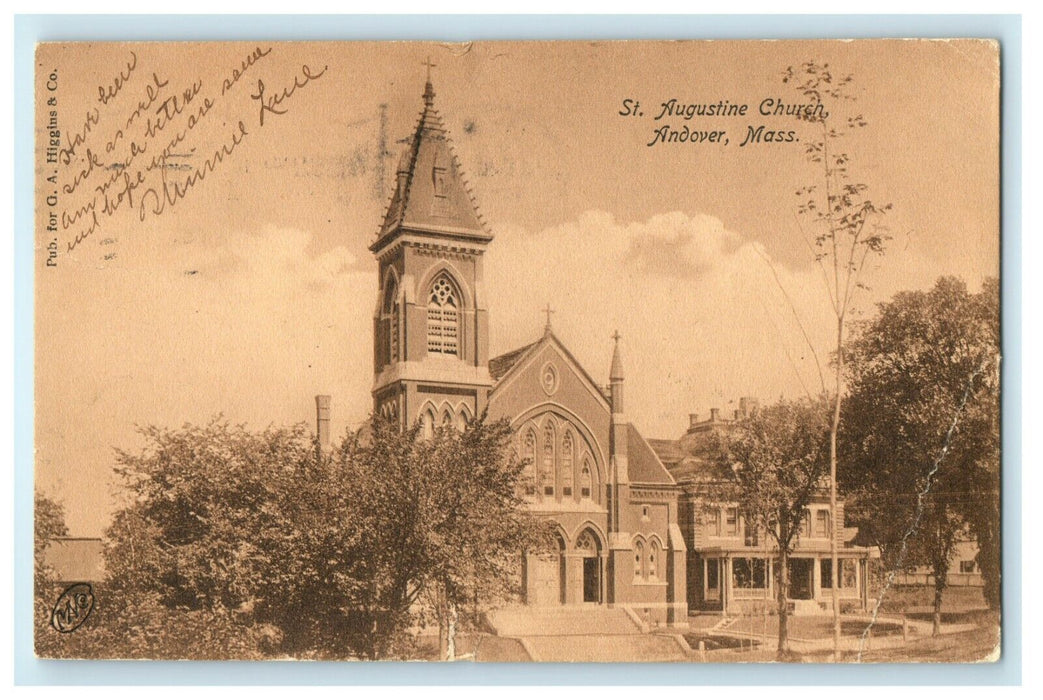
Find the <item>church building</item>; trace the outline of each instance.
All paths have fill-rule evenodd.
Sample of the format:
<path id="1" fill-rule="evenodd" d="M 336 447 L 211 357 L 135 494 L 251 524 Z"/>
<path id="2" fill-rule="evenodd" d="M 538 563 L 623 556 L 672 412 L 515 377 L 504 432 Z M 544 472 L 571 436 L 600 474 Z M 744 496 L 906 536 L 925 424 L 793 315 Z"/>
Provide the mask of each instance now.
<path id="1" fill-rule="evenodd" d="M 678 524 L 679 487 L 649 444 L 627 419 L 624 401 L 625 374 L 617 334 L 611 350 L 607 386 L 596 381 L 555 335 L 549 323 L 529 345 L 489 358 L 489 309 L 483 282 L 483 259 L 494 238 L 479 214 L 434 103 L 435 93 L 428 79 L 420 119 L 397 167 L 395 187 L 379 232 L 370 248 L 377 260 L 379 289 L 374 317 L 374 410 L 408 425 L 420 419 L 427 433 L 443 423 L 461 428 L 487 408 L 491 419 L 507 417 L 513 426 L 516 452 L 528 461 L 526 507 L 554 523 L 558 551 L 550 557 L 527 556 L 523 564 L 523 603 L 533 606 L 619 606 L 658 624 L 686 624 L 686 548 Z"/>

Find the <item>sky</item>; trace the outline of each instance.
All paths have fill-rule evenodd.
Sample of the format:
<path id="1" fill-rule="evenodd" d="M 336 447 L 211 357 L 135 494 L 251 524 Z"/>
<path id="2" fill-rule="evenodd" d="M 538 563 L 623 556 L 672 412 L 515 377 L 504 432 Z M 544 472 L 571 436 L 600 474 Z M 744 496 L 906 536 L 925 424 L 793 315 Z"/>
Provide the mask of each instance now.
<path id="1" fill-rule="evenodd" d="M 799 101 L 782 72 L 811 59 L 852 77 L 854 100 L 826 104 L 836 121 L 860 115 L 868 125 L 842 140 L 854 181 L 868 184 L 874 202 L 891 204 L 888 251 L 868 267 L 853 318 L 864 318 L 898 290 L 930 287 L 940 275 L 959 275 L 974 289 L 999 270 L 998 59 L 994 45 L 976 41 L 704 42 L 185 44 L 42 44 L 37 53 L 36 472 L 38 489 L 64 503 L 72 534 L 100 536 L 121 496 L 114 451 L 142 449 L 135 425 L 201 423 L 217 415 L 258 428 L 314 420 L 314 394 L 331 394 L 335 434 L 364 421 L 371 407 L 373 311 L 378 291 L 375 262 L 368 249 L 382 218 L 398 156 L 419 115 L 428 59 L 438 106 L 478 206 L 494 236 L 484 261 L 493 356 L 539 338 L 549 302 L 555 332 L 597 380 L 607 381 L 614 330 L 619 330 L 627 378 L 628 416 L 647 437 L 677 437 L 693 413 L 732 409 L 740 396 L 757 396 L 763 402 L 817 392 L 831 342 L 831 310 L 809 240 L 814 231 L 796 215 L 797 188 L 823 179 L 804 154 L 810 127 L 791 118 L 759 115 L 762 100 Z M 747 104 L 746 116 L 655 117 L 672 98 L 679 104 Z M 724 133 L 729 143 L 647 143 L 663 125 Z M 795 133 L 795 142 L 740 145 L 750 125 Z M 58 163 L 47 162 L 52 131 L 58 132 Z"/>

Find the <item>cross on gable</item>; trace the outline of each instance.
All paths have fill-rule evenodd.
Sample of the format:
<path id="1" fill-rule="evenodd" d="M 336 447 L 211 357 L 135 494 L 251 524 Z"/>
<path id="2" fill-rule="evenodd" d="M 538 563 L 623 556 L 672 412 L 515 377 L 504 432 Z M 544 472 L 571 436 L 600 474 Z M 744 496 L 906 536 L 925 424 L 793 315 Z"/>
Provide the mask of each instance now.
<path id="1" fill-rule="evenodd" d="M 546 315 L 546 323 L 545 328 L 549 330 L 551 327 L 551 315 L 555 312 L 548 303 L 543 311 Z"/>
<path id="2" fill-rule="evenodd" d="M 621 337 L 621 335 L 617 329 L 612 336 L 613 339 L 617 344 Z"/>

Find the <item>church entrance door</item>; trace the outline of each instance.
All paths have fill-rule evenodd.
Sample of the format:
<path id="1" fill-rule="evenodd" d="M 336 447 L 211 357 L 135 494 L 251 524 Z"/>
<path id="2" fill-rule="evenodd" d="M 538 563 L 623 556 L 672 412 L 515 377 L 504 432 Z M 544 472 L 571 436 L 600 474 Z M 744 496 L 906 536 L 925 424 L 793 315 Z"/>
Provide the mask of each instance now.
<path id="1" fill-rule="evenodd" d="M 582 554 L 582 603 L 602 603 L 601 558 L 601 544 L 599 538 L 589 529 L 585 529 L 576 540 L 576 550 Z"/>
<path id="2" fill-rule="evenodd" d="M 585 557 L 583 560 L 583 602 L 600 603 L 600 572 L 599 559 L 596 557 Z"/>

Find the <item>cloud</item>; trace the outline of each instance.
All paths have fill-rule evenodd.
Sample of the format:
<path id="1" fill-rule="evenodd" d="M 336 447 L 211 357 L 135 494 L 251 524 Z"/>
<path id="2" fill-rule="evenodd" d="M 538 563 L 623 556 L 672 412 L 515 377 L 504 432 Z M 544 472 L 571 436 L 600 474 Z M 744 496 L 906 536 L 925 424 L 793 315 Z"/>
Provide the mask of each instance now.
<path id="1" fill-rule="evenodd" d="M 587 211 L 575 221 L 536 232 L 513 226 L 500 227 L 485 260 L 494 354 L 531 342 L 542 331 L 542 307 L 552 304 L 554 330 L 599 382 L 607 379 L 614 329 L 620 330 L 627 374 L 628 416 L 650 435 L 670 437 L 684 429 L 688 412 L 706 412 L 710 407 L 731 408 L 730 402 L 751 394 L 763 401 L 821 391 L 824 372 L 826 382 L 835 321 L 821 275 L 810 259 L 803 269 L 782 265 L 755 239 L 729 230 L 714 216 L 674 212 L 654 216 L 643 222 L 619 222 L 605 212 Z M 889 296 L 894 290 L 932 283 L 934 277 L 926 261 L 903 255 L 885 261 L 886 276 L 862 306 L 871 310 L 871 300 Z"/>

